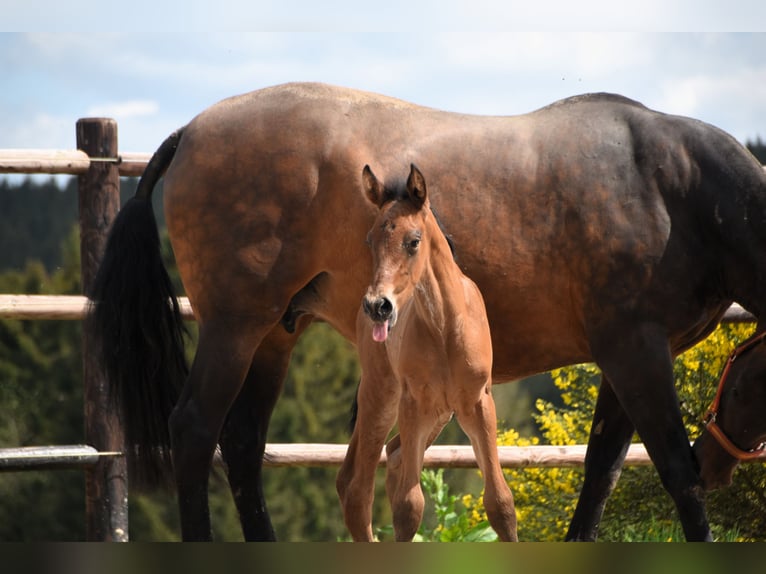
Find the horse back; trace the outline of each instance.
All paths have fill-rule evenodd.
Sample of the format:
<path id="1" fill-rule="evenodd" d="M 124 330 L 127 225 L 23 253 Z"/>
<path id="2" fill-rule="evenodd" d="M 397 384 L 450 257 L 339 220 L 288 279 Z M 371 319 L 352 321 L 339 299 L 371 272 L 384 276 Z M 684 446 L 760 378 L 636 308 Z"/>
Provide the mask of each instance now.
<path id="1" fill-rule="evenodd" d="M 166 216 L 176 256 L 190 298 L 201 315 L 258 313 L 276 326 L 293 296 L 311 286 L 306 312 L 327 321 L 351 339 L 355 338 L 356 310 L 371 270 L 364 239 L 375 214 L 361 193 L 360 170 L 367 163 L 379 174 L 402 173 L 402 167 L 413 162 L 429 174 L 429 192 L 435 211 L 454 244 L 458 265 L 482 290 L 492 331 L 496 373 L 499 379 L 513 378 L 571 363 L 590 360 L 593 333 L 641 318 L 662 324 L 678 349 L 704 336 L 732 299 L 756 311 L 762 298 L 764 184 L 763 170 L 733 139 L 702 122 L 660 114 L 622 97 L 599 95 L 573 98 L 521 116 L 487 117 L 443 112 L 372 94 L 315 84 L 289 84 L 229 99 L 209 109 L 189 124 L 165 179 Z"/>

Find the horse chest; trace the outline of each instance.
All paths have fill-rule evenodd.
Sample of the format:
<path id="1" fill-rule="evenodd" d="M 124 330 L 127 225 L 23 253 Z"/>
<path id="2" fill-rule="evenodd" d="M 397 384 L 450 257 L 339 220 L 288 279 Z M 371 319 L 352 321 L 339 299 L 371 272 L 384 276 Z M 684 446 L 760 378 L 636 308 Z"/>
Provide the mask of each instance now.
<path id="1" fill-rule="evenodd" d="M 429 329 L 418 329 L 416 320 L 405 325 L 400 324 L 398 332 L 392 332 L 386 343 L 386 348 L 392 369 L 399 384 L 420 401 L 434 403 L 434 408 L 453 408 L 451 397 L 463 394 L 466 390 L 482 387 L 488 379 L 491 368 L 491 357 L 473 345 L 468 345 L 469 340 L 461 330 L 446 333 Z"/>

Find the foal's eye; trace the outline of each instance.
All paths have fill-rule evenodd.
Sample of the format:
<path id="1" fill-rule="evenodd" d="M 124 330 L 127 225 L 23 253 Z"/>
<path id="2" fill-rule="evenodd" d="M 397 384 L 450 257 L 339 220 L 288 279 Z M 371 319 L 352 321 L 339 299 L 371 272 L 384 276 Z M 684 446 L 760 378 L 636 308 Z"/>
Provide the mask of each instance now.
<path id="1" fill-rule="evenodd" d="M 417 251 L 419 247 L 420 243 L 420 239 L 418 238 L 417 238 L 409 240 L 406 244 L 406 249 L 410 255 L 414 255 Z"/>

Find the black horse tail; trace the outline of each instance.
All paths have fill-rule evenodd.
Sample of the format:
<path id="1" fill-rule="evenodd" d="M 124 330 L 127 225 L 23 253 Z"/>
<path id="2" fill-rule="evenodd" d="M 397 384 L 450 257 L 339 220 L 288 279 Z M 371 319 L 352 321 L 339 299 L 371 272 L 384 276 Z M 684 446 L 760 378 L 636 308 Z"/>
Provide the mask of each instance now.
<path id="1" fill-rule="evenodd" d="M 105 253 L 90 293 L 91 305 L 88 318 L 96 338 L 96 348 L 109 395 L 125 430 L 125 448 L 131 482 L 136 485 L 150 486 L 167 483 L 172 475 L 168 419 L 175 404 L 188 371 L 184 350 L 185 328 L 169 276 L 161 258 L 159 234 L 151 202 L 152 190 L 171 162 L 183 132 L 183 128 L 169 136 L 151 158 L 139 183 L 136 194 L 120 210 L 109 233 Z"/>

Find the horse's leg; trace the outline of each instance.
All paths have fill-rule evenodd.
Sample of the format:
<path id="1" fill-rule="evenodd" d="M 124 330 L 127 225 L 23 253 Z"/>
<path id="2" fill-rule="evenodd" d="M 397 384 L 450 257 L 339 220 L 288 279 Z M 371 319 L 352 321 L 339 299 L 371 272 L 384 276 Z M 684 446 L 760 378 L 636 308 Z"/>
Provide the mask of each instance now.
<path id="1" fill-rule="evenodd" d="M 424 454 L 430 434 L 440 423 L 437 413 L 420 408 L 417 401 L 408 390 L 404 389 L 400 400 L 398 420 L 399 430 L 399 447 L 395 450 L 398 460 L 391 460 L 391 467 L 387 466 L 387 493 L 391 504 L 395 537 L 396 541 L 412 541 L 422 521 L 425 502 L 421 486 L 420 477 L 422 471 Z"/>
<path id="2" fill-rule="evenodd" d="M 201 325 L 198 349 L 188 379 L 169 421 L 174 469 L 178 495 L 183 540 L 208 540 L 212 538 L 208 501 L 208 481 L 211 464 L 221 428 L 230 407 L 239 392 L 263 332 L 250 324 L 231 321 L 222 322 L 210 321 Z"/>
<path id="3" fill-rule="evenodd" d="M 299 334 L 290 335 L 277 326 L 261 344 L 256 352 L 242 388 L 226 419 L 219 441 L 233 497 L 238 511 L 245 540 L 267 541 L 276 539 L 263 494 L 262 465 L 269 423 L 273 409 L 280 394 L 289 363 L 291 350 Z"/>
<path id="4" fill-rule="evenodd" d="M 566 540 L 595 541 L 598 534 L 598 528 L 606 502 L 617 483 L 634 431 L 634 427 L 618 400 L 608 380 L 603 376 L 595 408 L 585 460 L 585 477 L 576 508 L 566 536 Z"/>
<path id="5" fill-rule="evenodd" d="M 483 475 L 485 484 L 484 505 L 490 523 L 500 539 L 504 541 L 517 541 L 517 523 L 514 503 L 512 494 L 500 466 L 497 448 L 497 426 L 495 405 L 487 383 L 480 393 L 478 403 L 461 405 L 457 412 L 457 420 L 470 439 L 480 469 Z"/>
<path id="6" fill-rule="evenodd" d="M 681 415 L 673 378 L 673 367 L 668 340 L 661 326 L 646 324 L 627 328 L 623 325 L 619 334 L 607 332 L 591 341 L 595 359 L 610 382 L 617 398 L 632 422 L 645 445 L 664 486 L 675 503 L 686 538 L 690 541 L 712 539 L 705 512 L 701 480 Z"/>
<path id="7" fill-rule="evenodd" d="M 354 541 L 373 541 L 372 520 L 372 506 L 374 498 L 375 476 L 383 446 L 387 436 L 396 421 L 399 386 L 388 369 L 374 369 L 364 361 L 364 352 L 359 352 L 363 362 L 363 370 L 357 397 L 358 408 L 356 421 L 347 452 L 336 479 L 336 487 L 339 497 L 345 522 Z"/>
<path id="8" fill-rule="evenodd" d="M 386 445 L 386 490 L 388 498 L 392 498 L 399 481 L 399 472 L 401 468 L 401 436 L 397 434 L 390 439 Z M 426 441 L 424 450 L 428 449 L 451 419 L 452 414 L 445 414 L 444 416 L 438 417 Z"/>

